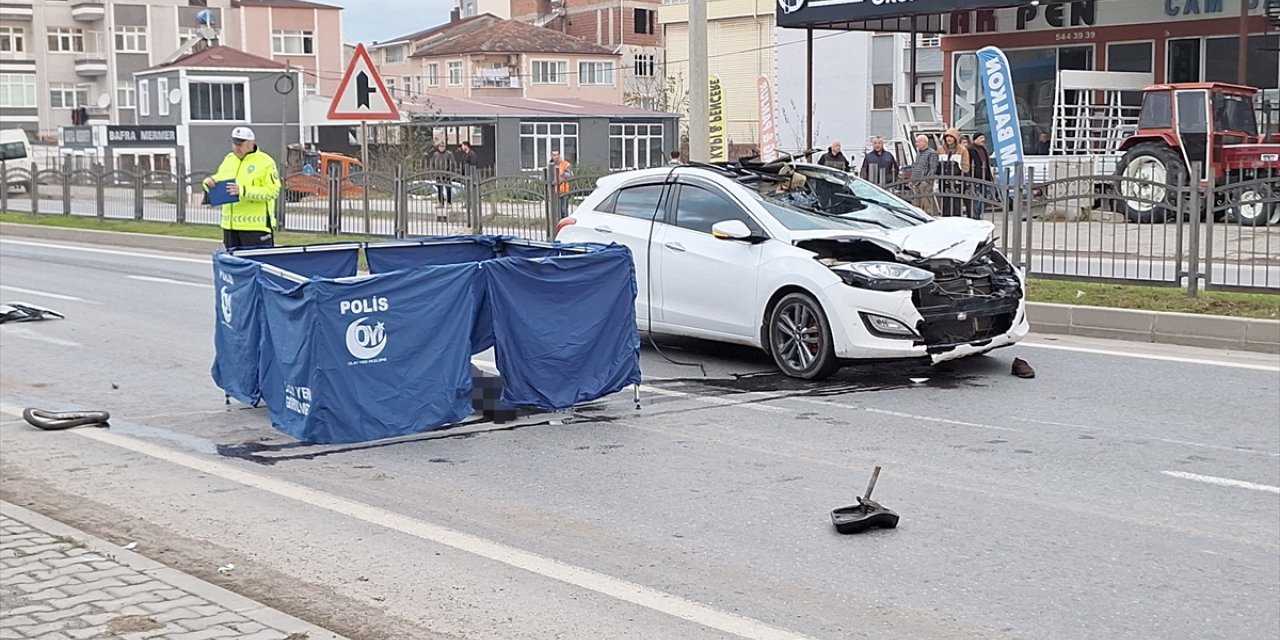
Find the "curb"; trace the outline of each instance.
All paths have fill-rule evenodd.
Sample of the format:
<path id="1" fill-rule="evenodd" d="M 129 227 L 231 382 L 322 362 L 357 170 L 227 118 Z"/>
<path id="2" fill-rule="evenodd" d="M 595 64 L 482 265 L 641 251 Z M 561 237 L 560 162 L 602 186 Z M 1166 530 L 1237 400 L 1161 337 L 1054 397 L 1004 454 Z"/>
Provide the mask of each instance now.
<path id="1" fill-rule="evenodd" d="M 1280 321 L 1199 314 L 1147 311 L 1098 307 L 1029 302 L 1026 307 L 1033 332 L 1045 334 L 1061 334 L 1136 342 L 1166 344 L 1280 354 Z M 222 246 L 221 242 L 214 240 L 9 223 L 0 223 L 0 235 L 161 251 L 210 254 Z"/>
<path id="2" fill-rule="evenodd" d="M 1060 334 L 1128 341 L 1225 349 L 1280 354 L 1280 321 L 1199 314 L 1148 311 L 1045 303 L 1027 303 L 1027 313 L 1034 333 Z"/>
<path id="3" fill-rule="evenodd" d="M 215 604 L 272 629 L 293 629 L 313 640 L 346 640 L 344 637 L 188 574 L 164 565 L 95 536 L 12 503 L 0 500 L 0 511 L 17 520 L 51 535 L 68 537 L 84 542 L 85 547 L 132 569 Z"/>

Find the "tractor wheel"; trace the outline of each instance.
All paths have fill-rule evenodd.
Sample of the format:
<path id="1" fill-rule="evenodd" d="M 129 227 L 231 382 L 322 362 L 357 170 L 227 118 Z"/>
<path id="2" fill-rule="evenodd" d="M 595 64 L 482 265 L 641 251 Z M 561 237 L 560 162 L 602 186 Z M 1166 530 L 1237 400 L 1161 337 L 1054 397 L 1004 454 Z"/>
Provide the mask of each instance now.
<path id="1" fill-rule="evenodd" d="M 1116 190 L 1128 221 L 1135 223 L 1150 223 L 1163 222 L 1176 217 L 1181 199 L 1178 190 L 1160 186 L 1185 187 L 1187 179 L 1187 172 L 1182 160 L 1175 150 L 1162 143 L 1154 142 L 1144 142 L 1133 147 L 1124 154 L 1117 168 L 1119 179 Z"/>
<path id="2" fill-rule="evenodd" d="M 1280 182 L 1267 185 L 1254 184 L 1241 190 L 1236 199 L 1237 204 L 1230 209 L 1231 219 L 1243 226 L 1268 226 L 1280 224 L 1280 204 L 1275 200 L 1280 199 Z"/>

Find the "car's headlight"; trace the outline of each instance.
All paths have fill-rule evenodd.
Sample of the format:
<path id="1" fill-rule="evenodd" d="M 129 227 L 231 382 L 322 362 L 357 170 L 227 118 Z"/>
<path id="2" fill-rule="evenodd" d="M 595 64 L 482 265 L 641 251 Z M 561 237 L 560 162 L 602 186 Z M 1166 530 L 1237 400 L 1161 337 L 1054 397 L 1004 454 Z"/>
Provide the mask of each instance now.
<path id="1" fill-rule="evenodd" d="M 852 286 L 881 291 L 913 290 L 929 285 L 935 278 L 931 272 L 904 264 L 889 262 L 858 262 L 838 265 L 831 268 L 847 283 Z"/>

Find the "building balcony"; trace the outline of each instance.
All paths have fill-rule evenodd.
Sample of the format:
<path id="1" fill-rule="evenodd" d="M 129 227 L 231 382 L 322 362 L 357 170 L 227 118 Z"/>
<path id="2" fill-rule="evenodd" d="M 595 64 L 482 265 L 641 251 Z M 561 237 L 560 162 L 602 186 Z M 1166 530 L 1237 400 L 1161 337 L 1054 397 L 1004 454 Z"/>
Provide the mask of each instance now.
<path id="1" fill-rule="evenodd" d="M 34 14 L 34 6 L 32 2 L 0 2 L 0 20 L 26 21 L 29 22 L 33 20 Z"/>
<path id="2" fill-rule="evenodd" d="M 522 87 L 519 76 L 515 75 L 511 75 L 506 69 L 502 70 L 482 70 L 478 75 L 471 77 L 471 87 L 474 89 L 513 89 L 518 90 Z"/>
<path id="3" fill-rule="evenodd" d="M 85 77 L 94 78 L 104 76 L 107 72 L 107 61 L 104 55 L 88 56 L 87 55 L 76 60 L 74 64 L 77 75 Z"/>
<path id="4" fill-rule="evenodd" d="M 105 6 L 103 0 L 76 0 L 71 6 L 73 19 L 82 22 L 97 22 L 105 19 Z"/>

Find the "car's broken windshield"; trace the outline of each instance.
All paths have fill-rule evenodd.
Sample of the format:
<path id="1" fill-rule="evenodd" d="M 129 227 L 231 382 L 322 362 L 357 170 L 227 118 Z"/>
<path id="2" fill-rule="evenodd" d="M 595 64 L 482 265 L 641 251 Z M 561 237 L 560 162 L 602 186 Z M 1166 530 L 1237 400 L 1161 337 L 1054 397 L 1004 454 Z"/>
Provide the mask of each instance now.
<path id="1" fill-rule="evenodd" d="M 764 189 L 762 199 L 783 225 L 793 230 L 860 228 L 894 229 L 914 226 L 928 222 L 927 218 L 915 212 L 909 205 L 890 194 L 844 173 L 804 167 L 796 177 L 783 184 Z"/>

